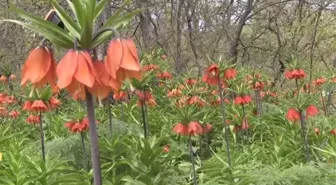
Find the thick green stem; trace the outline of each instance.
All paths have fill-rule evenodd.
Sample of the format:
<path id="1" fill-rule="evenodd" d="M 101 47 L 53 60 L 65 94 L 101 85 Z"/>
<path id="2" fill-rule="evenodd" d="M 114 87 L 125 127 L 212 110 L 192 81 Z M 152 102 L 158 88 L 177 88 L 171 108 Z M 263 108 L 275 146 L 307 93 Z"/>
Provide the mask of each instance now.
<path id="1" fill-rule="evenodd" d="M 93 97 L 86 89 L 86 97 L 87 109 L 87 113 L 89 121 L 89 130 L 91 146 L 91 155 L 93 172 L 94 180 L 94 185 L 102 185 L 101 174 L 100 164 L 99 153 L 99 148 L 98 135 L 97 131 L 95 118 L 94 103 Z"/>
<path id="2" fill-rule="evenodd" d="M 109 102 L 108 107 L 108 112 L 109 120 L 110 134 L 111 139 L 113 136 L 113 122 L 112 117 L 111 106 Z"/>
<path id="3" fill-rule="evenodd" d="M 223 121 L 224 125 L 225 133 L 224 132 L 225 138 L 226 146 L 228 161 L 229 167 L 231 170 L 231 159 L 230 152 L 229 135 L 229 129 L 227 124 L 226 123 L 226 115 L 224 102 L 223 89 L 220 80 L 219 75 L 218 77 L 218 87 L 220 98 L 221 108 Z"/>
<path id="4" fill-rule="evenodd" d="M 260 90 L 255 90 L 255 97 L 257 108 L 258 115 L 261 116 L 263 111 L 262 110 L 262 104 L 260 94 Z"/>
<path id="5" fill-rule="evenodd" d="M 243 119 L 243 124 L 248 124 L 247 121 L 246 116 L 245 109 L 244 105 L 242 105 L 242 109 Z M 247 140 L 249 140 L 249 131 L 248 127 L 245 131 L 244 129 L 244 133 L 246 133 Z"/>
<path id="6" fill-rule="evenodd" d="M 88 166 L 87 154 L 85 145 L 84 134 L 83 132 L 80 133 L 82 146 L 83 152 L 83 166 L 86 171 L 89 171 Z"/>
<path id="7" fill-rule="evenodd" d="M 193 180 L 193 184 L 196 185 L 197 185 L 197 176 L 195 168 L 195 164 L 194 153 L 192 149 L 192 145 L 191 134 L 189 137 L 189 144 L 190 156 L 192 164 Z"/>
<path id="8" fill-rule="evenodd" d="M 46 157 L 45 156 L 45 145 L 44 136 L 43 127 L 42 114 L 43 113 L 39 112 L 40 126 L 40 132 L 41 142 L 41 146 L 42 158 L 45 163 L 46 158 L 45 160 Z"/>
<path id="9" fill-rule="evenodd" d="M 141 109 L 143 124 L 144 133 L 144 137 L 146 138 L 148 133 L 147 127 L 146 116 L 144 104 L 145 104 L 145 100 L 140 100 L 141 102 Z"/>
<path id="10" fill-rule="evenodd" d="M 300 115 L 301 129 L 301 133 L 304 140 L 304 141 L 305 156 L 308 163 L 310 160 L 310 154 L 309 149 L 307 136 L 306 129 L 306 124 L 305 119 L 304 115 L 305 116 L 303 111 L 300 111 Z"/>

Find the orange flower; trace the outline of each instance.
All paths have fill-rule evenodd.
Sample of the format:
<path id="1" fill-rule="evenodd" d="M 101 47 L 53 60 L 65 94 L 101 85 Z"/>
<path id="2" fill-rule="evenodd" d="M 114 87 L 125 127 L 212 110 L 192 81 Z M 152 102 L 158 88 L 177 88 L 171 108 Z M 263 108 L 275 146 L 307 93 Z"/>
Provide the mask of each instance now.
<path id="1" fill-rule="evenodd" d="M 6 83 L 7 83 L 7 77 L 5 75 L 1 75 L 0 80 L 1 82 Z"/>
<path id="2" fill-rule="evenodd" d="M 224 78 L 227 80 L 234 79 L 237 75 L 237 70 L 233 68 L 225 70 L 224 74 Z"/>
<path id="3" fill-rule="evenodd" d="M 198 80 L 193 78 L 190 78 L 186 79 L 186 84 L 190 86 L 192 86 L 197 83 Z"/>
<path id="4" fill-rule="evenodd" d="M 52 86 L 52 94 L 54 95 L 59 94 L 60 89 L 59 88 L 58 86 L 54 86 L 53 88 Z"/>
<path id="5" fill-rule="evenodd" d="M 155 70 L 159 69 L 159 66 L 154 64 L 148 64 L 150 65 L 146 65 L 142 66 L 142 70 L 141 68 L 142 71 L 147 71 L 145 72 Z"/>
<path id="6" fill-rule="evenodd" d="M 264 82 L 258 81 L 257 81 L 253 84 L 252 85 L 253 89 L 256 90 L 262 90 L 263 89 L 265 85 Z"/>
<path id="7" fill-rule="evenodd" d="M 84 117 L 81 121 L 77 122 L 75 121 L 67 122 L 65 125 L 69 130 L 70 131 L 74 133 L 80 133 L 88 130 L 89 126 L 89 122 L 88 117 Z M 97 121 L 96 123 L 98 123 Z"/>
<path id="8" fill-rule="evenodd" d="M 124 91 L 120 91 L 118 92 L 113 94 L 113 98 L 116 100 L 123 101 L 127 99 L 127 93 Z"/>
<path id="9" fill-rule="evenodd" d="M 301 117 L 299 112 L 294 108 L 290 108 L 287 113 L 287 119 L 290 121 L 295 121 L 293 122 L 300 120 L 300 116 Z"/>
<path id="10" fill-rule="evenodd" d="M 336 136 L 336 128 L 334 128 L 330 131 L 330 135 L 331 134 L 335 136 Z"/>
<path id="11" fill-rule="evenodd" d="M 209 133 L 212 129 L 212 125 L 209 123 L 208 123 L 204 126 L 203 130 L 203 134 Z"/>
<path id="12" fill-rule="evenodd" d="M 7 96 L 6 99 L 6 103 L 11 104 L 11 103 L 15 103 L 16 101 L 15 97 L 13 96 Z"/>
<path id="13" fill-rule="evenodd" d="M 198 105 L 200 107 L 204 107 L 206 103 L 204 100 L 203 100 L 198 96 L 195 95 L 193 96 L 188 100 L 188 104 L 191 105 Z"/>
<path id="14" fill-rule="evenodd" d="M 85 98 L 85 87 L 92 88 L 96 79 L 94 77 L 98 76 L 94 68 L 93 64 L 92 59 L 88 51 L 78 51 L 71 49 L 67 53 L 59 63 L 57 67 L 56 73 L 58 78 L 57 86 L 61 89 L 66 88 L 73 96 L 76 92 L 80 94 L 80 97 Z"/>
<path id="15" fill-rule="evenodd" d="M 203 133 L 203 129 L 199 122 L 195 121 L 191 121 L 188 125 L 188 131 L 189 135 L 193 135 L 196 136 L 197 134 L 201 134 Z"/>
<path id="16" fill-rule="evenodd" d="M 238 104 L 243 105 L 250 103 L 252 100 L 250 96 L 249 95 L 245 95 L 243 96 L 239 96 L 235 97 L 234 104 Z"/>
<path id="17" fill-rule="evenodd" d="M 29 115 L 27 119 L 26 120 L 28 123 L 33 124 L 38 124 L 40 121 L 40 116 L 36 115 Z"/>
<path id="18" fill-rule="evenodd" d="M 52 109 L 54 109 L 61 105 L 61 104 L 60 100 L 54 97 L 51 97 L 49 100 L 49 104 Z"/>
<path id="19" fill-rule="evenodd" d="M 0 104 L 4 104 L 7 103 L 7 94 L 3 93 L 0 93 Z"/>
<path id="20" fill-rule="evenodd" d="M 141 68 L 139 62 L 137 51 L 135 44 L 132 39 L 115 39 L 111 41 L 107 51 L 107 55 L 105 59 L 105 66 L 107 71 L 112 78 L 117 80 L 121 84 L 125 79 L 130 78 L 134 78 L 140 80 L 141 78 Z"/>
<path id="21" fill-rule="evenodd" d="M 6 116 L 7 114 L 7 108 L 5 107 L 0 107 L 0 116 Z"/>
<path id="22" fill-rule="evenodd" d="M 172 90 L 168 92 L 168 96 L 169 98 L 179 96 L 183 93 L 182 92 L 180 89 L 172 89 Z"/>
<path id="23" fill-rule="evenodd" d="M 327 80 L 327 79 L 323 78 L 325 77 L 320 77 L 322 78 L 319 78 L 314 81 L 313 82 L 315 86 L 320 86 L 328 81 Z"/>
<path id="24" fill-rule="evenodd" d="M 205 83 L 212 85 L 217 85 L 219 81 L 219 68 L 217 64 L 213 64 L 208 67 L 210 68 L 207 68 L 205 73 L 202 78 Z"/>
<path id="25" fill-rule="evenodd" d="M 14 119 L 20 116 L 20 112 L 16 111 L 18 110 L 14 110 L 10 112 L 9 115 L 10 117 Z"/>
<path id="26" fill-rule="evenodd" d="M 41 87 L 48 83 L 53 87 L 55 83 L 56 77 L 55 73 L 56 67 L 56 63 L 53 56 L 53 52 L 49 48 L 40 46 L 40 47 L 35 48 L 29 55 L 24 65 L 22 70 L 22 74 L 21 85 L 25 86 L 29 80 L 35 87 Z"/>
<path id="27" fill-rule="evenodd" d="M 37 112 L 44 112 L 48 110 L 48 108 L 42 100 L 35 100 L 32 105 L 33 110 Z"/>
<path id="28" fill-rule="evenodd" d="M 97 72 L 97 76 L 95 76 L 95 81 L 92 88 L 89 88 L 89 92 L 94 95 L 100 99 L 102 99 L 106 98 L 109 94 L 111 90 L 111 89 L 115 91 L 119 90 L 121 85 L 114 79 L 110 77 L 105 67 L 104 63 L 101 63 L 103 62 L 96 60 L 98 61 L 93 62 L 93 65 L 95 69 L 98 73 Z"/>
<path id="29" fill-rule="evenodd" d="M 33 111 L 32 103 L 33 104 L 31 101 L 25 101 L 24 105 L 23 106 L 23 110 L 28 111 Z"/>
<path id="30" fill-rule="evenodd" d="M 173 130 L 176 134 L 183 135 L 188 135 L 188 126 L 181 123 L 177 123 L 174 127 Z"/>
<path id="31" fill-rule="evenodd" d="M 308 117 L 309 116 L 313 116 L 317 115 L 319 111 L 316 106 L 312 105 L 309 105 L 306 109 L 306 116 Z"/>
<path id="32" fill-rule="evenodd" d="M 172 78 L 172 74 L 166 71 L 165 71 L 161 73 L 158 73 L 157 76 L 158 78 L 163 80 L 170 79 Z"/>

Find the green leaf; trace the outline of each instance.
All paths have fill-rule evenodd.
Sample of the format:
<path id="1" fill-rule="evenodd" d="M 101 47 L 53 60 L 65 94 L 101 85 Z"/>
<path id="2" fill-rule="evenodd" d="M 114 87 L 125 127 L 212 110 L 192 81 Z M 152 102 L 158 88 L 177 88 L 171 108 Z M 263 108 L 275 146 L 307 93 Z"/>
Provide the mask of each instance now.
<path id="1" fill-rule="evenodd" d="M 147 185 L 142 182 L 137 180 L 136 180 L 129 176 L 124 176 L 121 180 L 125 182 L 126 182 L 127 185 Z"/>
<path id="2" fill-rule="evenodd" d="M 51 30 L 41 29 L 39 28 L 22 22 L 15 20 L 2 20 L 5 22 L 10 22 L 15 23 L 24 27 L 28 29 L 29 29 L 34 32 L 39 33 L 45 37 L 47 39 L 51 41 L 51 42 L 64 48 L 73 48 L 73 43 L 67 40 L 65 40 L 59 37 L 50 31 Z"/>
<path id="3" fill-rule="evenodd" d="M 85 13 L 83 16 L 85 17 L 83 25 L 80 39 L 80 43 L 83 49 L 91 49 L 93 30 L 94 23 L 94 19 L 93 15 L 95 10 L 96 2 L 97 1 L 91 0 L 84 0 L 81 2 L 85 4 Z"/>
<path id="4" fill-rule="evenodd" d="M 127 4 L 128 5 L 130 2 L 130 0 L 125 0 L 124 2 L 118 10 L 106 21 L 102 27 L 102 29 L 106 28 L 111 27 L 115 20 L 118 19 L 119 16 Z"/>
<path id="5" fill-rule="evenodd" d="M 77 20 L 77 21 L 81 28 L 85 27 L 84 26 L 85 18 L 85 12 L 83 8 L 82 3 L 81 4 L 80 0 L 67 0 L 68 3 Z"/>
<path id="6" fill-rule="evenodd" d="M 102 0 L 100 1 L 99 1 L 95 9 L 94 16 L 94 20 L 96 20 L 102 12 L 105 6 L 109 0 Z"/>
<path id="7" fill-rule="evenodd" d="M 58 2 L 54 0 L 52 3 L 53 6 L 58 15 L 66 27 L 70 32 L 70 34 L 74 37 L 80 38 L 80 28 L 73 20 L 71 16 L 67 14 L 65 10 L 58 4 Z"/>
<path id="8" fill-rule="evenodd" d="M 72 39 L 73 40 L 69 34 L 64 30 L 59 27 L 53 23 L 40 18 L 36 17 L 25 12 L 20 9 L 16 8 L 15 6 L 11 5 L 11 9 L 19 16 L 26 20 L 30 21 L 36 26 L 33 26 L 39 29 L 43 29 L 48 30 L 49 33 L 51 34 L 51 33 L 60 38 L 58 39 L 60 40 L 64 40 L 65 42 L 72 43 Z M 37 31 L 34 31 L 34 32 L 42 34 L 44 36 L 42 32 Z"/>
<path id="9" fill-rule="evenodd" d="M 120 17 L 116 20 L 114 20 L 113 26 L 108 26 L 110 27 L 114 27 L 112 28 L 118 29 L 128 24 L 131 19 L 138 13 L 139 13 L 139 10 L 138 10 L 131 12 L 124 15 L 125 16 Z M 104 42 L 106 42 L 104 41 L 114 33 L 111 31 L 106 31 L 95 38 L 92 44 L 92 48 L 94 48 L 98 46 Z M 105 25 L 107 25 L 106 23 L 102 28 L 101 30 L 106 29 Z"/>

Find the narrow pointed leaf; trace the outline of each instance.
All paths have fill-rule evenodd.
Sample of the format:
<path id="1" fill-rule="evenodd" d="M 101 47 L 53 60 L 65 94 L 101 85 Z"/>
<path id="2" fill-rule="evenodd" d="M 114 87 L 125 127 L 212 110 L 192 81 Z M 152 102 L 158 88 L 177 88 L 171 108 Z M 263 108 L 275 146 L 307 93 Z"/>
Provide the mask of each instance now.
<path id="1" fill-rule="evenodd" d="M 116 20 L 115 21 L 110 27 L 112 27 L 116 29 L 122 28 L 122 27 L 126 26 L 129 22 L 136 14 L 140 12 L 141 11 L 137 10 L 132 12 L 131 12 L 123 16 Z M 107 38 L 111 36 L 114 33 L 111 31 L 107 31 L 101 34 L 93 41 L 92 48 L 94 48 L 101 44 L 101 43 L 105 42 Z M 103 29 L 102 27 L 101 31 Z"/>
<path id="2" fill-rule="evenodd" d="M 125 0 L 124 2 L 118 10 L 105 22 L 102 28 L 103 29 L 109 27 L 111 27 L 116 19 L 118 19 L 120 15 L 127 4 L 128 5 L 130 2 L 130 0 Z"/>
<path id="3" fill-rule="evenodd" d="M 100 1 L 99 1 L 95 9 L 94 16 L 94 20 L 96 20 L 102 12 L 105 6 L 109 0 L 102 0 Z"/>
<path id="4" fill-rule="evenodd" d="M 57 13 L 57 14 L 66 27 L 70 32 L 73 37 L 75 37 L 79 38 L 80 36 L 80 27 L 75 23 L 70 15 L 68 15 L 66 11 L 54 0 L 52 3 L 52 4 L 54 8 Z"/>
<path id="5" fill-rule="evenodd" d="M 37 26 L 34 26 L 41 29 L 45 29 L 55 34 L 55 36 L 59 37 L 59 39 L 62 39 L 68 42 L 72 42 L 72 38 L 71 37 L 67 32 L 56 25 L 50 22 L 45 20 L 31 15 L 27 13 L 26 13 L 20 9 L 16 8 L 15 6 L 11 6 L 11 9 L 19 16 L 26 20 L 30 21 Z M 35 33 L 39 33 L 41 32 L 37 32 Z"/>
<path id="6" fill-rule="evenodd" d="M 57 36 L 56 34 L 51 31 L 47 29 L 42 29 L 29 24 L 24 23 L 16 20 L 2 20 L 5 22 L 10 22 L 23 26 L 23 27 L 28 29 L 34 32 L 39 33 L 45 37 L 45 38 L 49 40 L 53 43 L 64 48 L 72 48 L 73 46 L 73 42 L 66 40 L 61 37 Z"/>
<path id="7" fill-rule="evenodd" d="M 78 23 L 79 23 L 80 27 L 82 28 L 84 27 L 85 17 L 85 12 L 81 3 L 80 4 L 80 0 L 67 0 L 68 4 L 70 7 L 76 18 Z"/>

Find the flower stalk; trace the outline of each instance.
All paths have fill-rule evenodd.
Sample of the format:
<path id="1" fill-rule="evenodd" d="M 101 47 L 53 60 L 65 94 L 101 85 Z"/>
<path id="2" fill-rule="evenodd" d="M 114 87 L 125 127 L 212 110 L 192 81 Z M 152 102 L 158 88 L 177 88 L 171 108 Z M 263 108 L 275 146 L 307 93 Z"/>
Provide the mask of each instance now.
<path id="1" fill-rule="evenodd" d="M 304 140 L 304 144 L 305 156 L 308 163 L 310 160 L 310 155 L 308 143 L 306 128 L 306 121 L 304 116 L 304 111 L 300 111 L 300 115 L 301 129 L 301 133 Z"/>
<path id="2" fill-rule="evenodd" d="M 218 88 L 220 97 L 221 109 L 222 116 L 224 125 L 225 132 L 224 133 L 225 141 L 226 145 L 227 155 L 229 167 L 231 170 L 231 159 L 230 152 L 229 135 L 228 136 L 229 132 L 228 124 L 227 126 L 225 119 L 226 121 L 226 115 L 224 101 L 223 89 L 221 84 L 219 74 L 218 76 Z"/>
<path id="3" fill-rule="evenodd" d="M 39 118 L 40 124 L 39 122 L 40 130 L 40 134 L 41 144 L 41 148 L 42 158 L 44 162 L 46 161 L 45 146 L 44 134 L 43 129 L 43 125 L 42 114 L 43 113 L 39 112 Z"/>
<path id="4" fill-rule="evenodd" d="M 102 185 L 101 174 L 100 162 L 99 155 L 98 136 L 96 125 L 95 117 L 94 104 L 93 97 L 86 89 L 86 95 L 87 113 L 89 121 L 89 130 L 91 146 L 91 156 L 93 172 L 94 180 L 94 185 Z"/>

